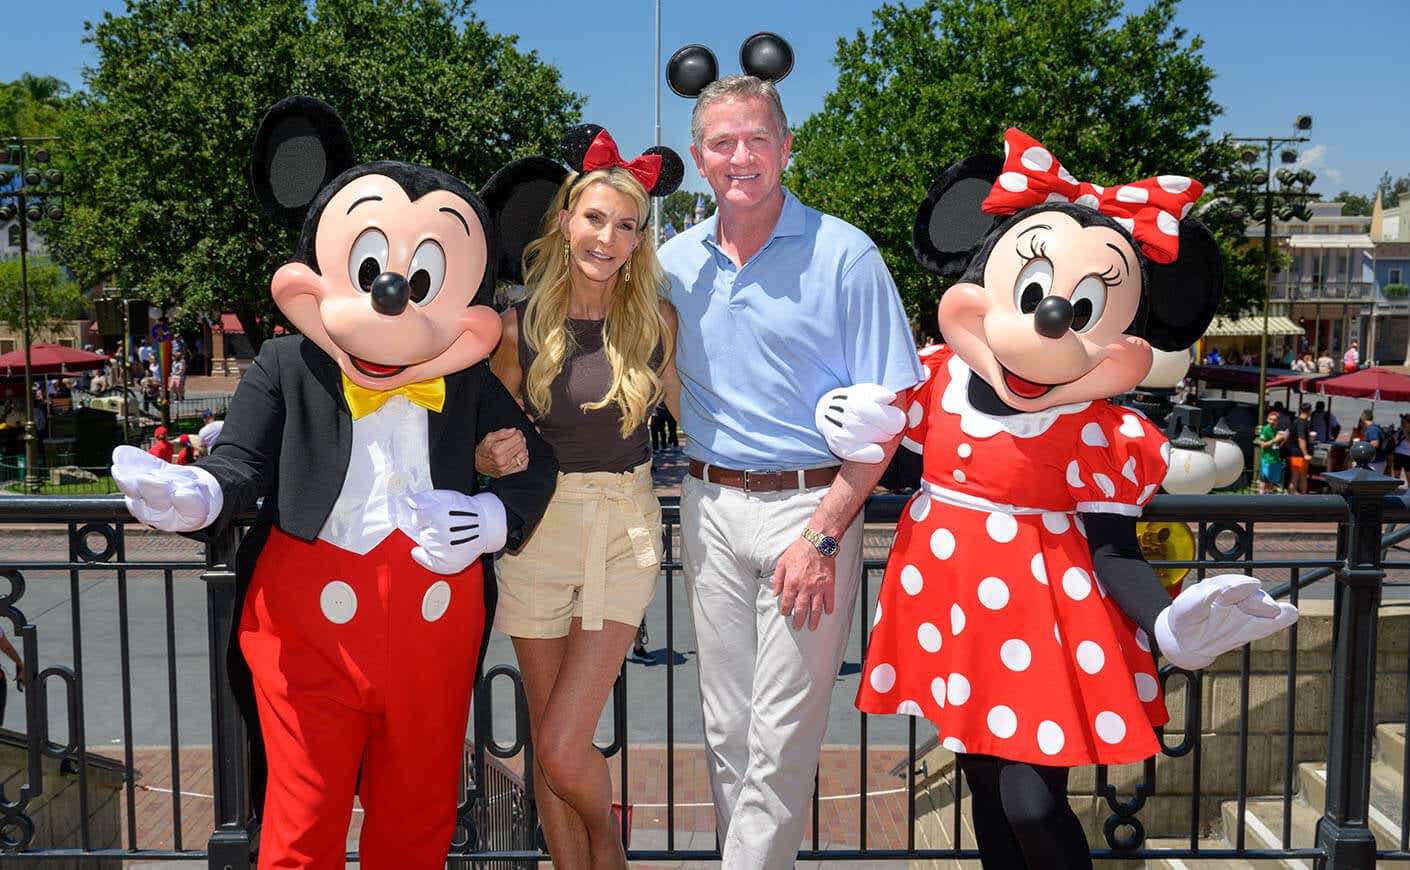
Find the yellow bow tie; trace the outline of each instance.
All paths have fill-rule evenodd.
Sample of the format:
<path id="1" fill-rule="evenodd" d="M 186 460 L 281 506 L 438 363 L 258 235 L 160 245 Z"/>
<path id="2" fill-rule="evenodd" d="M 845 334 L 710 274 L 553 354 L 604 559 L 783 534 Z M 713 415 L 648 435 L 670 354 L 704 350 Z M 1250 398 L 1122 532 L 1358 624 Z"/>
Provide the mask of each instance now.
<path id="1" fill-rule="evenodd" d="M 412 402 L 424 408 L 438 413 L 443 409 L 445 398 L 445 383 L 443 377 L 408 384 L 388 390 L 374 390 L 363 387 L 351 381 L 347 376 L 343 374 L 342 379 L 343 391 L 354 420 L 359 419 L 376 411 L 394 396 L 400 394 L 405 396 Z"/>

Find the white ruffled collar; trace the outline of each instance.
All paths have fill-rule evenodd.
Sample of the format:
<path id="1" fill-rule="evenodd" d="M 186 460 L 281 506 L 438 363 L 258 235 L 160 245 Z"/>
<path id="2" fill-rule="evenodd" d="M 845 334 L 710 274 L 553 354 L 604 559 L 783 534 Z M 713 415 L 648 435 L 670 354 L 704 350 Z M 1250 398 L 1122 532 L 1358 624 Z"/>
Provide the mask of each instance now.
<path id="1" fill-rule="evenodd" d="M 959 416 L 962 432 L 973 438 L 989 438 L 1003 431 L 1017 438 L 1033 438 L 1044 434 L 1061 416 L 1084 411 L 1091 405 L 1090 401 L 1053 406 L 1042 411 L 1001 416 L 990 415 L 974 408 L 968 400 L 969 381 L 974 372 L 956 355 L 952 355 L 948 362 L 950 379 L 942 396 L 942 409 L 948 413 Z"/>

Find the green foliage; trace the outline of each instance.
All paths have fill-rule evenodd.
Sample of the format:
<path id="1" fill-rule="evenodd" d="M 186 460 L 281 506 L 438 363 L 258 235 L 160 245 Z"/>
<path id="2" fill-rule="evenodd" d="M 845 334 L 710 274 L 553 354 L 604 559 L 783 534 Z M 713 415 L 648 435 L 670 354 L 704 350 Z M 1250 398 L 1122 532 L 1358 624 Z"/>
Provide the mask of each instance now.
<path id="1" fill-rule="evenodd" d="M 711 194 L 699 194 L 690 191 L 678 190 L 662 199 L 662 226 L 672 225 L 678 233 L 693 222 L 697 196 L 703 198 L 705 207 L 704 216 L 708 217 L 714 214 L 717 205 Z"/>
<path id="2" fill-rule="evenodd" d="M 1156 0 L 1148 9 L 1124 16 L 1122 0 L 1071 0 L 1055 3 L 1014 0 L 928 0 L 909 7 L 887 1 L 873 15 L 873 30 L 837 41 L 838 82 L 821 110 L 795 129 L 794 158 L 784 181 L 806 203 L 837 215 L 866 230 L 878 244 L 911 313 L 928 330 L 942 282 L 917 266 L 910 247 L 916 209 L 932 181 L 950 164 L 972 154 L 1000 152 L 1005 128 L 1016 125 L 1041 141 L 1079 178 L 1105 184 L 1165 173 L 1187 174 L 1215 186 L 1236 163 L 1232 147 L 1210 136 L 1207 125 L 1221 110 L 1210 93 L 1214 72 L 1201 56 L 1202 40 L 1173 25 L 1176 0 Z M 1215 228 L 1230 259 L 1225 309 L 1233 313 L 1261 295 L 1262 273 L 1241 263 L 1242 225 L 1225 217 Z"/>
<path id="3" fill-rule="evenodd" d="M 54 135 L 66 105 L 69 88 L 66 83 L 52 76 L 38 76 L 25 72 L 19 80 L 0 84 L 0 137 L 20 136 L 31 137 Z"/>
<path id="4" fill-rule="evenodd" d="M 1410 287 L 1403 283 L 1392 283 L 1384 286 L 1383 291 L 1384 295 L 1389 298 L 1398 298 L 1405 297 L 1410 294 Z"/>
<path id="5" fill-rule="evenodd" d="M 498 168 L 517 156 L 553 152 L 565 127 L 577 121 L 583 98 L 562 88 L 558 70 L 516 47 L 516 37 L 493 34 L 463 0 L 130 0 L 123 15 L 105 14 L 88 37 L 99 53 L 99 64 L 85 74 L 88 91 L 75 98 L 80 108 L 63 126 L 68 216 L 49 240 L 55 253 L 86 283 L 100 278 L 159 303 L 204 312 L 233 309 L 253 342 L 261 341 L 277 316 L 267 292 L 269 278 L 294 248 L 295 234 L 267 221 L 254 202 L 246 176 L 250 144 L 264 111 L 283 96 L 305 94 L 324 99 L 343 115 L 360 159 L 395 159 L 435 166 L 479 186 Z"/>
<path id="6" fill-rule="evenodd" d="M 1399 204 L 1401 197 L 1410 192 L 1410 176 L 1401 176 L 1393 179 L 1389 171 L 1383 173 L 1376 188 L 1382 195 L 1384 207 L 1393 207 Z"/>
<path id="7" fill-rule="evenodd" d="M 1371 216 L 1373 206 L 1373 198 L 1352 193 L 1344 190 L 1331 199 L 1340 202 L 1344 205 L 1341 213 L 1345 216 Z"/>
<path id="8" fill-rule="evenodd" d="M 42 257 L 28 256 L 27 261 L 31 330 L 36 341 L 56 331 L 61 321 L 77 319 L 85 316 L 86 304 L 85 299 L 78 286 L 72 282 L 60 267 Z M 18 334 L 23 328 L 23 289 L 21 263 L 18 259 L 0 261 L 0 322 Z"/>

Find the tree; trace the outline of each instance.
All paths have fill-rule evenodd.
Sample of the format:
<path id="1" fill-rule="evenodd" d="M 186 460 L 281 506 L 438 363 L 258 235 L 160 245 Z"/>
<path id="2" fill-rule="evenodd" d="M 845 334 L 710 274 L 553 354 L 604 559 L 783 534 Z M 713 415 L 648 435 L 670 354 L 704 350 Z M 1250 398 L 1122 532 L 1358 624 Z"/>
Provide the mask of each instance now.
<path id="1" fill-rule="evenodd" d="M 99 65 L 84 74 L 89 91 L 75 98 L 79 108 L 63 126 L 68 215 L 49 239 L 55 252 L 86 283 L 101 278 L 158 303 L 208 313 L 232 309 L 255 344 L 270 332 L 277 316 L 268 296 L 268 280 L 294 247 L 296 235 L 266 219 L 255 205 L 246 176 L 251 139 L 265 110 L 284 95 L 307 94 L 326 100 L 342 114 L 361 159 L 398 159 L 442 168 L 477 187 L 508 160 L 530 154 L 555 153 L 562 131 L 578 119 L 583 98 L 562 88 L 558 70 L 516 47 L 516 37 L 495 34 L 470 13 L 468 0 L 154 0 L 130 2 L 122 15 L 105 14 L 87 37 L 98 49 Z"/>
<path id="2" fill-rule="evenodd" d="M 662 225 L 672 225 L 678 233 L 694 222 L 695 208 L 698 196 L 704 203 L 704 217 L 710 217 L 715 211 L 716 205 L 712 194 L 703 194 L 682 190 L 678 190 L 665 197 L 662 203 Z"/>
<path id="3" fill-rule="evenodd" d="M 1340 201 L 1343 205 L 1342 214 L 1346 216 L 1370 216 L 1372 212 L 1373 198 L 1349 192 L 1344 190 L 1333 197 L 1333 201 Z"/>
<path id="4" fill-rule="evenodd" d="M 0 137 L 17 136 L 32 137 L 54 135 L 67 101 L 68 85 L 58 78 L 24 73 L 19 80 L 0 84 Z"/>
<path id="5" fill-rule="evenodd" d="M 1389 171 L 1382 174 L 1377 187 L 1383 198 L 1383 205 L 1388 208 L 1398 205 L 1402 196 L 1410 192 L 1410 176 L 1401 176 L 1393 179 Z"/>
<path id="6" fill-rule="evenodd" d="M 85 299 L 78 286 L 65 274 L 63 269 L 45 258 L 29 256 L 27 262 L 31 332 L 34 339 L 38 340 L 57 331 L 63 321 L 81 318 L 85 312 Z M 21 333 L 24 326 L 21 263 L 17 258 L 0 262 L 0 323 L 16 333 Z"/>
<path id="7" fill-rule="evenodd" d="M 1105 184 L 1165 173 L 1187 174 L 1215 187 L 1236 163 L 1231 143 L 1213 139 L 1207 126 L 1221 110 L 1210 93 L 1214 73 L 1201 55 L 1203 41 L 1172 25 L 1177 0 L 1157 0 L 1148 9 L 1124 17 L 1122 0 L 1073 0 L 1061 3 L 1032 3 L 1021 0 L 927 0 L 908 7 L 887 1 L 873 15 L 873 29 L 837 42 L 838 82 L 821 109 L 795 130 L 794 155 L 785 183 L 805 202 L 835 214 L 866 230 L 880 247 L 909 311 L 929 329 L 942 282 L 916 265 L 910 245 L 916 210 L 930 184 L 946 166 L 968 155 L 1001 152 L 1004 129 L 1016 125 L 1041 141 L 1079 178 Z M 1215 227 L 1230 261 L 1224 310 L 1234 312 L 1261 298 L 1262 274 L 1244 263 L 1242 224 L 1225 219 Z"/>

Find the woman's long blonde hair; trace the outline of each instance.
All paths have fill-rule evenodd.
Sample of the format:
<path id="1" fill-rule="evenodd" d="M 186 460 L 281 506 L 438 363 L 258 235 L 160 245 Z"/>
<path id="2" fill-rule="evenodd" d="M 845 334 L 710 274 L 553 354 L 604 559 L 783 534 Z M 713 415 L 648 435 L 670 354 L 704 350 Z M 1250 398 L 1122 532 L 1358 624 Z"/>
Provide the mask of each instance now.
<path id="1" fill-rule="evenodd" d="M 647 191 L 629 172 L 614 168 L 595 170 L 584 175 L 571 174 L 559 189 L 545 219 L 540 236 L 524 248 L 523 271 L 529 296 L 519 334 L 537 354 L 524 378 L 527 397 L 539 415 L 547 415 L 551 406 L 550 387 L 574 348 L 573 335 L 567 325 L 570 289 L 570 266 L 562 251 L 566 240 L 558 222 L 560 211 L 574 212 L 583 192 L 596 183 L 606 184 L 631 198 L 637 206 L 639 232 L 644 233 L 650 204 Z M 654 241 L 646 234 L 628 258 L 631 282 L 621 280 L 626 268 L 620 270 L 603 328 L 604 349 L 612 368 L 612 382 L 603 398 L 580 406 L 585 412 L 617 404 L 622 414 L 621 434 L 625 439 L 643 423 L 652 407 L 663 398 L 662 375 L 666 354 L 654 368 L 650 358 L 669 331 L 660 304 L 666 279 L 656 255 Z"/>

